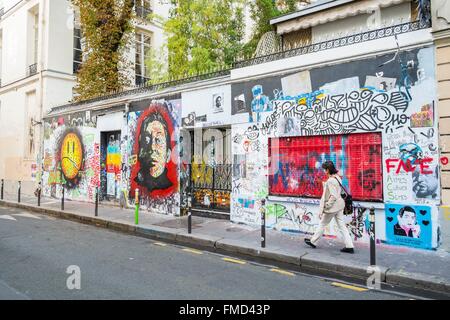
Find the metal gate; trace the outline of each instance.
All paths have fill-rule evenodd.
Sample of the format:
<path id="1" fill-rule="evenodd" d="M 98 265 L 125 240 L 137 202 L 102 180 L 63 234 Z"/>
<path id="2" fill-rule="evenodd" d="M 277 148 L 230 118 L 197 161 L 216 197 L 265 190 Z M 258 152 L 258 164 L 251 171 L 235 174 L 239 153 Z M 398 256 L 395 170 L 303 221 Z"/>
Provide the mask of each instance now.
<path id="1" fill-rule="evenodd" d="M 231 177 L 232 164 L 228 164 L 211 166 L 204 164 L 192 164 L 191 167 L 192 202 L 193 208 L 216 210 L 230 212 Z"/>

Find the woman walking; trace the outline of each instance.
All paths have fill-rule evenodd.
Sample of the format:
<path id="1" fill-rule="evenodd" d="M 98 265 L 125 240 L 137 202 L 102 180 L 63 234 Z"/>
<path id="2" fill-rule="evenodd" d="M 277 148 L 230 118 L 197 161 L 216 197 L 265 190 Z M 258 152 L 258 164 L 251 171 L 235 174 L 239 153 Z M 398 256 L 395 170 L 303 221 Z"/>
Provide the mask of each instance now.
<path id="1" fill-rule="evenodd" d="M 323 183 L 323 192 L 320 204 L 319 212 L 320 224 L 318 229 L 311 239 L 305 239 L 305 243 L 314 248 L 316 248 L 317 243 L 323 235 L 326 225 L 327 227 L 333 218 L 334 218 L 341 234 L 343 236 L 345 243 L 345 247 L 340 251 L 346 253 L 354 253 L 354 246 L 348 230 L 344 221 L 344 216 L 343 212 L 345 207 L 345 202 L 341 195 L 342 189 L 342 183 L 334 164 L 332 161 L 327 161 L 321 165 L 327 176 L 327 181 Z"/>

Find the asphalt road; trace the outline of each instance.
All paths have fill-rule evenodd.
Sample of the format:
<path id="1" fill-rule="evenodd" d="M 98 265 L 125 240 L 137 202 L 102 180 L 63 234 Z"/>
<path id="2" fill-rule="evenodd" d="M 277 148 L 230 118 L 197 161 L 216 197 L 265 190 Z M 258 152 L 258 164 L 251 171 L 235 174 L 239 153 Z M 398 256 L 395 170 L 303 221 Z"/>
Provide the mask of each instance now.
<path id="1" fill-rule="evenodd" d="M 0 208 L 0 299 L 157 299 L 194 299 L 221 300 L 268 299 L 410 299 L 391 293 L 370 290 L 359 292 L 356 287 L 345 288 L 336 286 L 331 280 L 296 273 L 273 271 L 271 267 L 243 261 L 225 260 L 227 257 L 211 253 L 192 250 L 186 248 L 113 232 L 99 228 L 28 212 L 21 209 Z M 80 271 L 80 289 L 68 289 L 67 283 L 69 276 L 72 281 L 74 273 L 68 274 L 67 269 L 71 266 L 78 266 Z M 76 284 L 75 280 L 68 284 Z"/>

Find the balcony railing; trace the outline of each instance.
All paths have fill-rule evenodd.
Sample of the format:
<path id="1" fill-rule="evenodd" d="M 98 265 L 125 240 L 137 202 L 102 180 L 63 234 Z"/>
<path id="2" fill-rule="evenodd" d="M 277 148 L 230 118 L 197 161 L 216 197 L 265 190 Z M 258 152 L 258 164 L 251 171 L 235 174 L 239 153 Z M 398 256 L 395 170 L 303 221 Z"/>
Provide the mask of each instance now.
<path id="1" fill-rule="evenodd" d="M 28 67 L 27 75 L 29 76 L 32 76 L 36 74 L 37 74 L 37 63 L 33 64 Z"/>
<path id="2" fill-rule="evenodd" d="M 387 27 L 383 28 L 350 35 L 304 46 L 301 46 L 287 50 L 284 50 L 263 56 L 253 58 L 239 61 L 233 64 L 233 68 L 240 68 L 264 63 L 288 58 L 335 48 L 352 45 L 369 41 L 388 37 L 396 35 L 424 29 L 431 27 L 431 21 L 415 21 Z"/>
<path id="3" fill-rule="evenodd" d="M 135 6 L 135 11 L 137 16 L 143 19 L 147 20 L 149 16 L 149 15 L 153 13 L 153 10 L 150 8 L 142 6 L 137 6 L 139 5 Z"/>

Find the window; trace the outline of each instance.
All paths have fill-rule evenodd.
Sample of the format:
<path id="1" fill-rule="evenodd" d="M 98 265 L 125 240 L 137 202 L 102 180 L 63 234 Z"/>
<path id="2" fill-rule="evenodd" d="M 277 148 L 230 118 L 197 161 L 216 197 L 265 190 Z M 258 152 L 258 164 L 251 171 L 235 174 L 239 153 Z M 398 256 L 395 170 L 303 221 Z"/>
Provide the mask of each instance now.
<path id="1" fill-rule="evenodd" d="M 74 9 L 74 23 L 73 46 L 73 74 L 77 73 L 80 68 L 82 64 L 83 58 L 83 54 L 82 47 L 83 49 L 82 39 L 82 35 L 80 19 L 80 13 L 78 9 Z"/>
<path id="2" fill-rule="evenodd" d="M 34 40 L 34 47 L 33 64 L 37 64 L 38 60 L 38 49 L 39 31 L 39 15 L 36 13 L 34 16 L 34 23 L 33 28 L 34 36 L 33 34 Z"/>
<path id="3" fill-rule="evenodd" d="M 27 48 L 28 48 L 27 53 L 27 76 L 31 76 L 37 73 L 38 54 L 39 44 L 39 8 L 40 7 L 36 6 L 29 10 L 28 13 Z"/>
<path id="4" fill-rule="evenodd" d="M 147 19 L 150 14 L 152 14 L 153 10 L 152 9 L 152 1 L 150 0 L 135 0 L 135 7 L 136 15 L 139 17 L 143 19 Z"/>
<path id="5" fill-rule="evenodd" d="M 151 42 L 151 35 L 143 33 L 136 33 L 136 46 L 135 67 L 136 85 L 141 85 L 146 83 L 150 78 L 150 71 L 145 62 L 150 58 Z"/>
<path id="6" fill-rule="evenodd" d="M 344 177 L 343 184 L 352 195 L 355 200 L 378 201 L 383 201 L 382 174 L 382 155 L 381 133 L 365 133 L 359 134 L 324 136 L 277 138 L 269 139 L 269 153 L 272 171 L 269 177 L 269 190 L 271 195 L 307 197 L 320 198 L 322 193 L 322 182 L 325 177 L 321 166 L 324 161 L 330 160 L 334 162 L 337 168 Z"/>
<path id="7" fill-rule="evenodd" d="M 74 28 L 74 32 L 73 57 L 73 73 L 77 73 L 80 67 L 81 67 L 83 54 L 82 52 L 81 39 L 81 29 L 79 28 Z"/>

